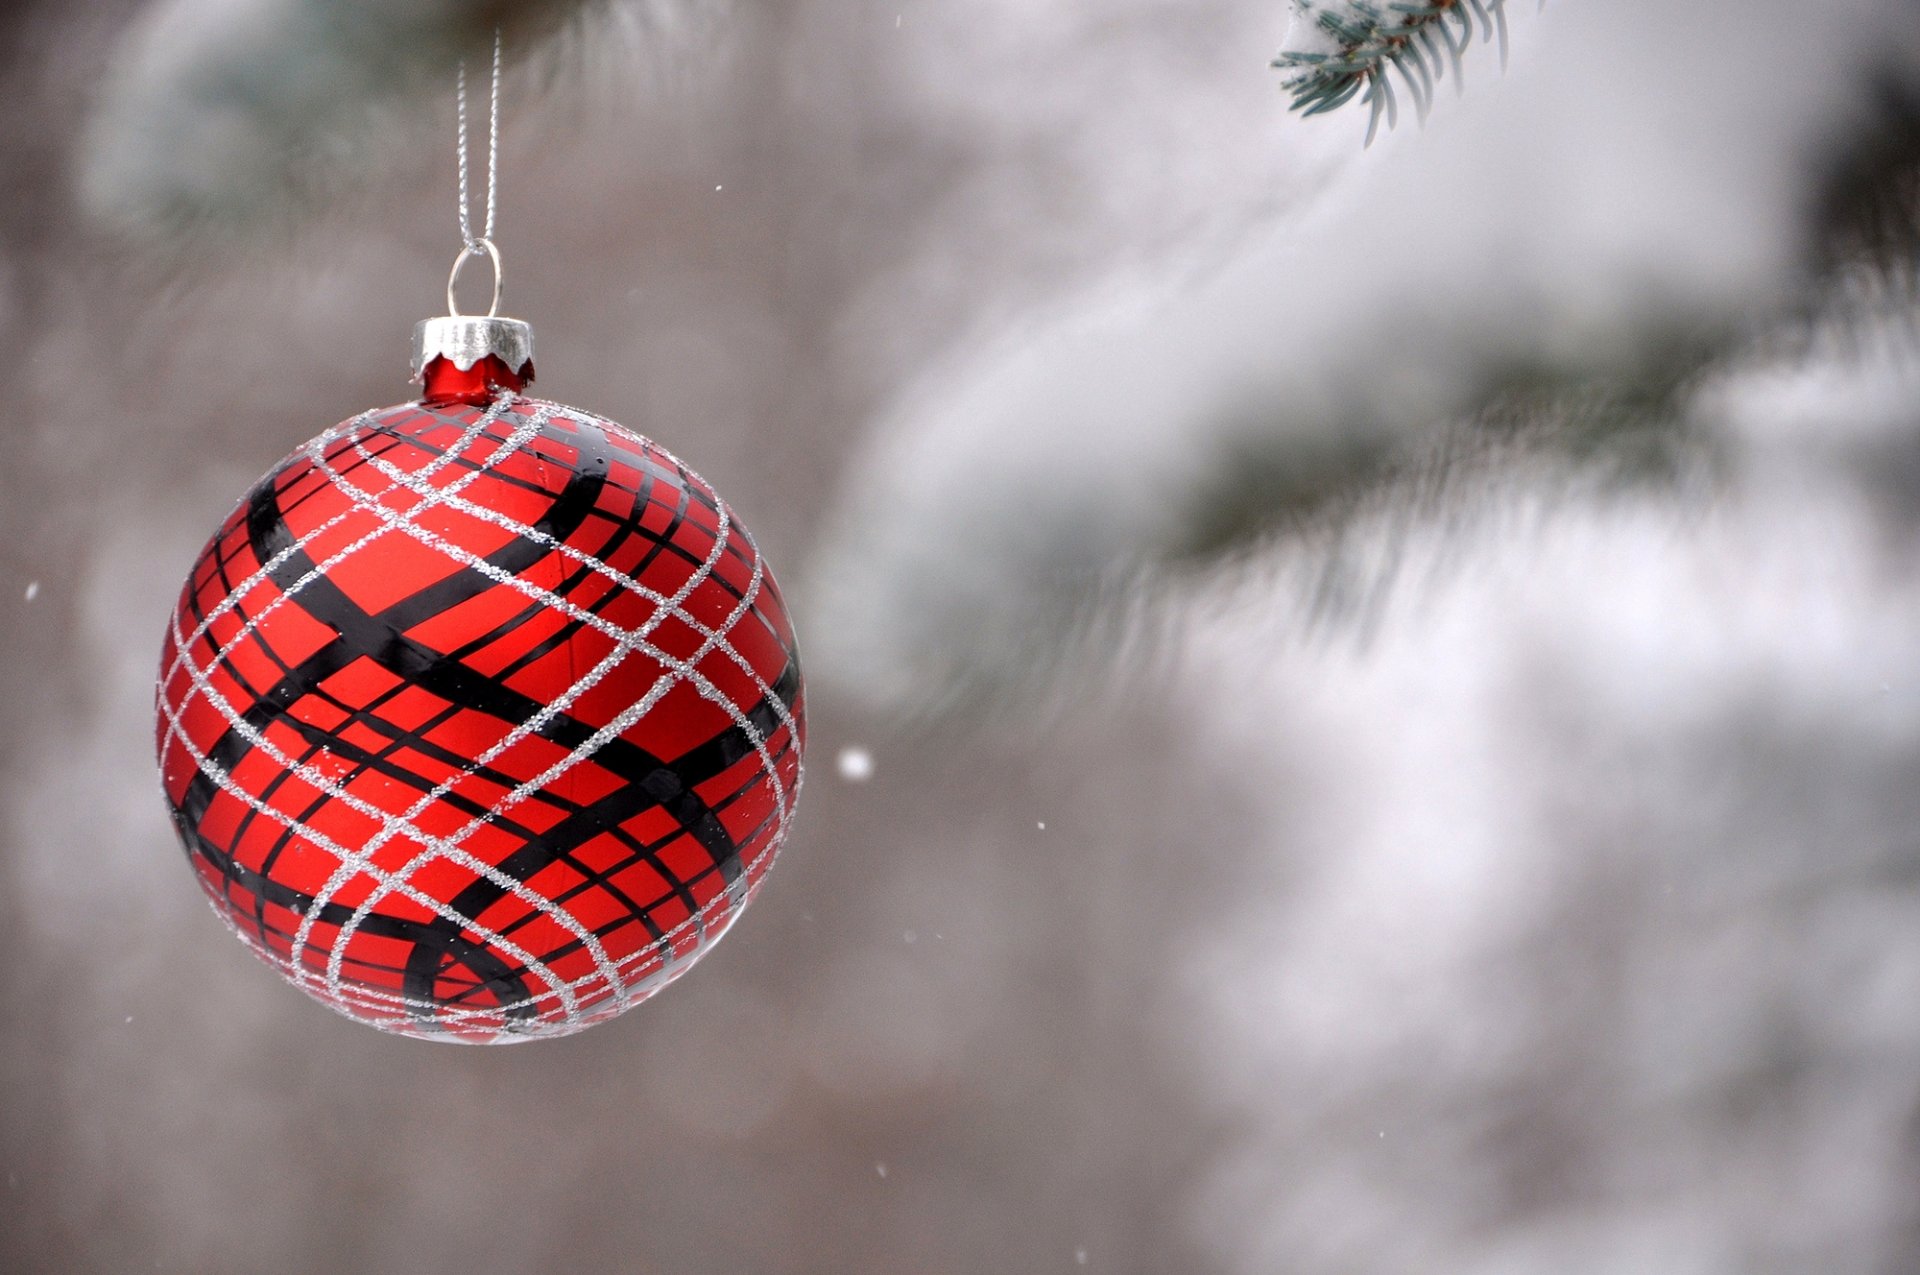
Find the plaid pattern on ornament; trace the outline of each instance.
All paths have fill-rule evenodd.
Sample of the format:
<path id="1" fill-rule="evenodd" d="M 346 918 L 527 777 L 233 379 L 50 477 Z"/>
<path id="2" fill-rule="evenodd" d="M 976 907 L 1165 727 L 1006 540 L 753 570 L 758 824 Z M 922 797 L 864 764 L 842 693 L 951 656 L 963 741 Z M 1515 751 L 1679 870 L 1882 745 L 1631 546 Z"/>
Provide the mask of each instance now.
<path id="1" fill-rule="evenodd" d="M 158 689 L 158 750 L 164 785 L 186 851 L 217 912 L 264 958 L 322 1003 L 385 1030 L 449 1040 L 495 1042 L 569 1033 L 622 1012 L 681 974 L 726 931 L 762 882 L 790 826 L 801 777 L 805 714 L 792 630 L 777 587 L 750 537 L 710 488 L 658 445 L 584 412 L 505 393 L 487 407 L 412 403 L 358 416 L 313 440 L 259 482 L 208 543 L 187 579 L 167 637 Z"/>

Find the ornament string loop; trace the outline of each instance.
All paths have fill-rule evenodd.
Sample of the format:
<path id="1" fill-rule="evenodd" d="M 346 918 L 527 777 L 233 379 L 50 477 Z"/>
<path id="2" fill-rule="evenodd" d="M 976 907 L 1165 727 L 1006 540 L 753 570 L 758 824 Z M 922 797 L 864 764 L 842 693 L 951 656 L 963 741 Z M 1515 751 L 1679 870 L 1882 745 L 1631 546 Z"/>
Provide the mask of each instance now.
<path id="1" fill-rule="evenodd" d="M 486 255 L 491 259 L 493 278 L 492 298 L 486 317 L 497 318 L 503 285 L 503 269 L 499 252 L 490 238 L 483 236 L 462 248 L 450 272 L 447 287 L 447 312 L 450 317 L 463 317 L 457 301 L 456 286 L 464 265 L 474 255 Z"/>
<path id="2" fill-rule="evenodd" d="M 495 28 L 492 54 L 487 161 L 487 187 L 482 228 L 477 236 L 471 224 L 468 149 L 468 122 L 465 59 L 459 61 L 456 83 L 458 182 L 458 221 L 464 256 L 488 253 L 494 256 L 497 271 L 498 254 L 491 243 L 496 228 L 498 151 L 502 61 L 502 38 L 500 28 Z"/>

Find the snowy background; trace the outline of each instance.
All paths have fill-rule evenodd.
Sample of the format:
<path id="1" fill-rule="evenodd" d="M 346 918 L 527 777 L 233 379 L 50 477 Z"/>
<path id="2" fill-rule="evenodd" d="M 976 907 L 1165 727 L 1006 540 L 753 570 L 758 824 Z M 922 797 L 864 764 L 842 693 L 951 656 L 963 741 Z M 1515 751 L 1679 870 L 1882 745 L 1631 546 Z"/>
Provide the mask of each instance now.
<path id="1" fill-rule="evenodd" d="M 1298 120 L 1265 64 L 1287 35 L 1285 0 L 666 0 L 612 3 L 26 0 L 0 53 L 0 335 L 8 369 L 0 532 L 0 1269 L 30 1271 L 739 1271 L 1901 1275 L 1920 1268 L 1920 363 L 1913 250 L 1920 163 L 1920 10 L 1905 0 L 1566 0 L 1514 7 L 1511 69 L 1476 45 L 1464 95 L 1360 150 L 1364 108 Z M 501 221 L 510 311 L 537 325 L 541 391 L 649 432 L 701 470 L 751 526 L 799 610 L 814 735 L 799 829 L 747 920 L 670 994 L 581 1037 L 502 1050 L 439 1048 L 358 1029 L 289 989 L 210 917 L 172 836 L 151 764 L 151 675 L 179 577 L 232 499 L 293 445 L 358 410 L 404 398 L 409 326 L 436 311 L 454 248 L 451 58 L 480 48 L 497 12 L 510 21 Z"/>

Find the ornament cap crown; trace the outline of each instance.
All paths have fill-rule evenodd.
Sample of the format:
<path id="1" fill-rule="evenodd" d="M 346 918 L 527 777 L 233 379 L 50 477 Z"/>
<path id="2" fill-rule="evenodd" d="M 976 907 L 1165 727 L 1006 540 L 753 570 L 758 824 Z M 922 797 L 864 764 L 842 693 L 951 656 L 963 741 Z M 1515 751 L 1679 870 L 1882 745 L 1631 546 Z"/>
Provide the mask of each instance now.
<path id="1" fill-rule="evenodd" d="M 427 367 L 437 358 L 444 358 L 464 373 L 489 356 L 497 358 L 503 366 L 523 382 L 533 380 L 533 330 L 528 323 L 514 318 L 452 315 L 424 320 L 414 325 L 411 366 L 413 380 L 423 381 Z"/>

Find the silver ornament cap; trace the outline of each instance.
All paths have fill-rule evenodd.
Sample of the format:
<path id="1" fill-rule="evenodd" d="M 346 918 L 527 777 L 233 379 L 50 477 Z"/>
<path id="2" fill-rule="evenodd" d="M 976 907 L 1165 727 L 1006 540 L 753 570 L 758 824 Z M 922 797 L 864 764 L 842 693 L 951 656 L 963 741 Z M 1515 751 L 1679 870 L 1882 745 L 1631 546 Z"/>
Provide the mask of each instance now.
<path id="1" fill-rule="evenodd" d="M 489 355 L 497 357 L 503 365 L 522 380 L 531 381 L 534 346 L 532 326 L 524 321 L 508 317 L 451 315 L 419 321 L 413 331 L 411 363 L 412 380 L 421 381 L 428 363 L 442 356 L 464 373 Z"/>

